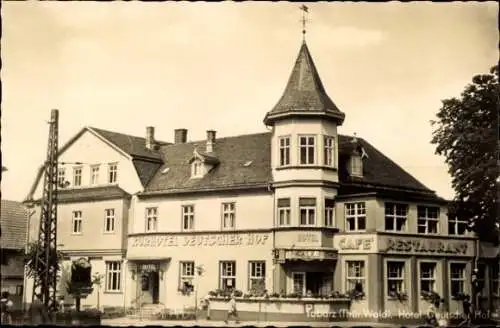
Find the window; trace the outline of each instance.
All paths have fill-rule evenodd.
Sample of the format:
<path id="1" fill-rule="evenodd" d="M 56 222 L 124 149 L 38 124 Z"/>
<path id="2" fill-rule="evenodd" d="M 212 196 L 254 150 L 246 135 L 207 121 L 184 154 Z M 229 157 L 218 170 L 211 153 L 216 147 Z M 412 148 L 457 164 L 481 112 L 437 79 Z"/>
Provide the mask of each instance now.
<path id="1" fill-rule="evenodd" d="M 122 263 L 114 261 L 116 262 L 106 262 L 106 291 L 112 292 L 116 292 L 121 290 L 121 264 Z"/>
<path id="2" fill-rule="evenodd" d="M 281 198 L 277 200 L 278 212 L 278 217 L 279 223 L 278 221 L 279 226 L 289 226 L 291 223 L 291 213 L 290 202 L 290 198 Z"/>
<path id="3" fill-rule="evenodd" d="M 265 261 L 249 261 L 249 290 L 251 291 L 253 290 L 263 292 L 265 289 Z"/>
<path id="4" fill-rule="evenodd" d="M 364 201 L 359 203 L 349 203 L 345 204 L 346 228 L 347 231 L 361 231 L 366 229 L 366 210 Z"/>
<path id="5" fill-rule="evenodd" d="M 400 204 L 386 203 L 385 206 L 385 230 L 390 231 L 402 231 L 406 230 L 406 223 L 407 217 L 408 205 L 404 204 Z"/>
<path id="6" fill-rule="evenodd" d="M 113 209 L 105 209 L 105 226 L 104 231 L 108 233 L 116 231 L 115 230 L 115 210 Z"/>
<path id="7" fill-rule="evenodd" d="M 365 281 L 366 277 L 365 266 L 365 261 L 346 261 L 346 290 L 348 291 L 352 290 L 363 291 L 365 290 Z"/>
<path id="8" fill-rule="evenodd" d="M 193 280 L 195 276 L 195 263 L 192 261 L 182 261 L 184 262 L 180 262 L 180 275 L 179 288 L 183 288 L 187 285 L 192 286 L 193 284 Z"/>
<path id="9" fill-rule="evenodd" d="M 75 234 L 81 234 L 82 232 L 82 212 L 80 211 L 73 211 L 72 226 L 72 233 Z"/>
<path id="10" fill-rule="evenodd" d="M 226 229 L 235 228 L 235 203 L 223 203 L 222 206 L 222 227 Z"/>
<path id="11" fill-rule="evenodd" d="M 77 167 L 73 168 L 73 185 L 76 186 L 81 186 L 82 178 L 82 168 L 80 167 Z"/>
<path id="12" fill-rule="evenodd" d="M 333 199 L 325 199 L 325 209 L 324 224 L 326 227 L 330 227 L 334 226 L 334 214 L 335 204 Z"/>
<path id="13" fill-rule="evenodd" d="M 315 225 L 316 220 L 316 199 L 314 198 L 299 198 L 300 225 Z"/>
<path id="14" fill-rule="evenodd" d="M 487 295 L 486 293 L 485 282 L 486 268 L 486 264 L 484 263 L 478 263 L 478 271 L 477 280 L 479 288 L 478 292 L 481 296 L 485 296 Z"/>
<path id="15" fill-rule="evenodd" d="M 491 274 L 492 280 L 491 278 L 492 284 L 491 282 L 492 291 L 492 295 L 500 296 L 500 263 L 499 263 L 495 265 L 492 265 L 491 270 Z"/>
<path id="16" fill-rule="evenodd" d="M 155 207 L 153 208 L 146 208 L 146 232 L 156 232 L 157 230 L 157 208 Z"/>
<path id="17" fill-rule="evenodd" d="M 438 228 L 439 208 L 435 207 L 430 207 L 418 206 L 417 212 L 418 214 L 418 233 L 434 234 L 438 232 Z"/>
<path id="18" fill-rule="evenodd" d="M 361 156 L 357 155 L 352 155 L 350 162 L 351 166 L 351 172 L 350 172 L 352 176 L 356 176 L 360 177 L 363 176 L 363 165 Z"/>
<path id="19" fill-rule="evenodd" d="M 99 182 L 99 166 L 92 166 L 91 169 L 91 185 L 97 185 Z"/>
<path id="20" fill-rule="evenodd" d="M 117 164 L 109 164 L 108 169 L 108 183 L 112 184 L 117 182 Z"/>
<path id="21" fill-rule="evenodd" d="M 324 139 L 324 164 L 325 166 L 334 167 L 335 165 L 335 154 L 334 152 L 335 140 L 333 137 L 325 136 Z"/>
<path id="22" fill-rule="evenodd" d="M 59 168 L 58 169 L 58 185 L 62 187 L 64 186 L 66 181 L 65 176 L 65 168 L 61 168 L 63 167 Z"/>
<path id="23" fill-rule="evenodd" d="M 423 291 L 430 292 L 434 291 L 435 293 L 436 267 L 436 263 L 425 262 L 421 262 L 420 265 L 420 290 Z"/>
<path id="24" fill-rule="evenodd" d="M 279 140 L 279 165 L 281 166 L 290 165 L 290 137 L 280 137 Z"/>
<path id="25" fill-rule="evenodd" d="M 392 292 L 396 292 L 400 293 L 405 292 L 404 283 L 404 262 L 389 261 L 391 262 L 387 262 L 387 278 L 388 294 L 390 297 Z"/>
<path id="26" fill-rule="evenodd" d="M 300 164 L 305 165 L 314 164 L 315 162 L 315 137 L 313 136 L 301 136 L 300 138 L 299 136 L 300 158 Z"/>
<path id="27" fill-rule="evenodd" d="M 450 280 L 451 286 L 450 290 L 452 296 L 456 296 L 465 292 L 464 288 L 466 279 L 465 272 L 466 264 L 462 263 L 451 263 L 450 266 Z"/>
<path id="28" fill-rule="evenodd" d="M 220 264 L 220 288 L 223 290 L 228 290 L 236 288 L 236 262 L 234 261 L 221 261 Z"/>
<path id="29" fill-rule="evenodd" d="M 203 166 L 202 162 L 198 160 L 196 160 L 193 162 L 192 171 L 192 176 L 195 177 L 199 177 L 203 176 L 202 168 Z"/>
<path id="30" fill-rule="evenodd" d="M 194 206 L 192 205 L 185 205 L 187 206 L 182 206 L 182 229 L 185 230 L 193 230 L 194 228 Z"/>
<path id="31" fill-rule="evenodd" d="M 305 295 L 306 291 L 305 290 L 306 286 L 305 285 L 305 273 L 303 272 L 293 272 L 292 275 L 293 283 L 292 288 L 292 292 L 301 295 Z"/>
<path id="32" fill-rule="evenodd" d="M 16 285 L 16 295 L 21 296 L 23 295 L 23 285 Z"/>
<path id="33" fill-rule="evenodd" d="M 468 224 L 468 222 L 463 220 L 460 220 L 456 217 L 448 217 L 448 233 L 452 235 L 465 235 L 467 231 L 466 229 Z"/>

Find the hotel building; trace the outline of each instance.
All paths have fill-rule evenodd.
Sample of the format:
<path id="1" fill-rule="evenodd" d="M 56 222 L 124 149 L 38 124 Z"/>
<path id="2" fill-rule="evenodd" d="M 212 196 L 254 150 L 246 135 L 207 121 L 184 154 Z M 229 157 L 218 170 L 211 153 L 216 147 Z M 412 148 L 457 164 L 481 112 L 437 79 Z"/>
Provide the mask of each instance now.
<path id="1" fill-rule="evenodd" d="M 462 293 L 471 294 L 470 276 L 477 248 L 475 238 L 465 230 L 468 223 L 448 218 L 446 201 L 430 190 L 363 138 L 338 134 L 346 116 L 335 104 L 326 92 L 305 41 L 301 46 L 286 87 L 279 101 L 264 117 L 265 133 L 217 138 L 216 131 L 208 130 L 206 140 L 188 141 L 188 130 L 176 129 L 173 142 L 156 141 L 153 127 L 147 127 L 145 137 L 132 136 L 86 126 L 59 151 L 59 181 L 64 187 L 59 190 L 58 223 L 59 248 L 66 256 L 65 267 L 73 260 L 83 257 L 90 259 L 93 271 L 105 275 L 99 298 L 101 305 L 126 307 L 152 303 L 169 308 L 194 306 L 196 296 L 204 296 L 212 290 L 234 288 L 248 294 L 257 284 L 264 284 L 269 293 L 328 295 L 336 291 L 344 293 L 356 287 L 363 290 L 364 296 L 351 304 L 351 311 L 423 312 L 428 310 L 428 303 L 421 298 L 421 291 L 434 290 L 446 299 L 445 307 L 451 311 L 461 310 L 460 302 L 452 297 Z M 27 198 L 36 204 L 40 200 L 43 180 L 41 170 Z M 95 305 L 100 290 L 96 290 L 81 303 Z M 183 293 L 185 283 L 193 285 L 196 293 Z M 203 273 L 197 277 L 197 269 L 202 267 Z M 495 274 L 498 288 L 498 269 Z"/>

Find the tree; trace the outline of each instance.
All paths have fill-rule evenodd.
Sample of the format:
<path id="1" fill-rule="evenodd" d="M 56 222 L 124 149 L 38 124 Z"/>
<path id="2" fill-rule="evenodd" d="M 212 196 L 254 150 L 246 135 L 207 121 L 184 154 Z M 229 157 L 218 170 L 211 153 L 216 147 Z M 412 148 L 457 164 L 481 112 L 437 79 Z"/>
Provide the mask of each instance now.
<path id="1" fill-rule="evenodd" d="M 36 274 L 40 275 L 44 272 L 43 262 L 39 262 L 39 266 L 37 271 L 36 265 L 36 261 L 38 254 L 40 254 L 44 251 L 38 241 L 28 243 L 27 251 L 25 255 L 26 275 L 27 277 L 34 278 Z M 63 253 L 54 249 L 53 248 L 49 258 L 53 265 L 55 262 L 56 271 L 59 272 L 61 268 L 60 265 L 63 260 Z"/>
<path id="2" fill-rule="evenodd" d="M 436 154 L 444 156 L 452 178 L 452 186 L 455 192 L 455 199 L 450 209 L 450 215 L 466 220 L 470 220 L 472 229 L 484 240 L 498 242 L 499 230 L 499 204 L 498 199 L 499 169 L 498 142 L 500 138 L 499 129 L 499 76 L 498 65 L 491 68 L 489 74 L 480 74 L 473 77 L 472 82 L 466 86 L 460 97 L 443 100 L 442 105 L 437 115 L 437 121 L 431 121 L 432 126 L 437 128 L 433 131 L 433 137 L 431 143 L 436 145 Z"/>

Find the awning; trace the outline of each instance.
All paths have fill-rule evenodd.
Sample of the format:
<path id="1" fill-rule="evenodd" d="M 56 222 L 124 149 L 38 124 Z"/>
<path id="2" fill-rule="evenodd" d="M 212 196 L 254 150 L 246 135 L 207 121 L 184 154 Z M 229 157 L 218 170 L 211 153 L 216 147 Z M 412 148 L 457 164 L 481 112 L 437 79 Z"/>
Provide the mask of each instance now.
<path id="1" fill-rule="evenodd" d="M 133 262 L 166 262 L 171 260 L 171 257 L 151 256 L 128 256 L 127 259 L 128 261 Z"/>
<path id="2" fill-rule="evenodd" d="M 275 252 L 276 256 L 275 257 L 278 262 L 291 261 L 325 261 L 336 260 L 338 257 L 338 250 L 312 249 L 280 249 Z"/>

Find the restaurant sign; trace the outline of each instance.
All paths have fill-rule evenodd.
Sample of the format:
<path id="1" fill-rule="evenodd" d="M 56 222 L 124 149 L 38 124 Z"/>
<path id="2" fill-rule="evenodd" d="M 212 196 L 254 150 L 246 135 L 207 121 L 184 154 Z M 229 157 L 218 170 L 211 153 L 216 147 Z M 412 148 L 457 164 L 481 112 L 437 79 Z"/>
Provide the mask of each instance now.
<path id="1" fill-rule="evenodd" d="M 463 255 L 467 255 L 469 247 L 468 243 L 465 241 L 447 241 L 427 239 L 406 239 L 388 238 L 386 245 L 386 252 L 414 253 L 433 254 L 444 254 Z"/>
<path id="2" fill-rule="evenodd" d="M 247 233 L 245 234 L 216 234 L 194 235 L 158 235 L 136 236 L 130 237 L 131 247 L 134 248 L 150 248 L 173 247 L 192 247 L 215 246 L 234 246 L 257 245 L 265 245 L 269 235 L 262 233 Z"/>

